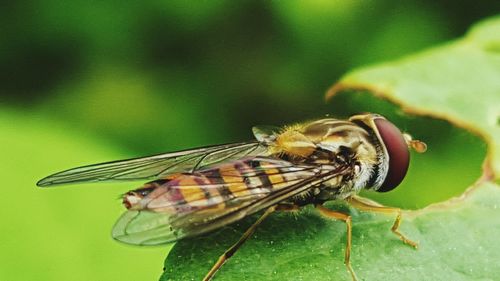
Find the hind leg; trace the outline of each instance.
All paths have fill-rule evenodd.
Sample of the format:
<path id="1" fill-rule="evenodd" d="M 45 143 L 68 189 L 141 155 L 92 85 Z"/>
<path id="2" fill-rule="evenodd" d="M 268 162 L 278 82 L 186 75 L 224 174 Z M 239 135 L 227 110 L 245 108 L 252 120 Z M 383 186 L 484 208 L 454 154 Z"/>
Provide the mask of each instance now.
<path id="1" fill-rule="evenodd" d="M 203 279 L 203 281 L 208 281 L 212 279 L 215 274 L 224 264 L 230 257 L 234 255 L 239 248 L 246 242 L 255 231 L 258 226 L 272 213 L 276 210 L 276 205 L 267 209 L 261 217 L 251 226 L 250 226 L 238 241 L 221 255 L 216 263 L 206 275 Z"/>

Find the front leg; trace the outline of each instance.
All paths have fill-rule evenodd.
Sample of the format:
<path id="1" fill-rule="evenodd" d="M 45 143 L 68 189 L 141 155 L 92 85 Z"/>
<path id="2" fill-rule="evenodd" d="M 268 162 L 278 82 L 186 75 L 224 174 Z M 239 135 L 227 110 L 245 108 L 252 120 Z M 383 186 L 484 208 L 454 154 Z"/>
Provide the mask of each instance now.
<path id="1" fill-rule="evenodd" d="M 399 227 L 401 223 L 402 217 L 402 213 L 400 208 L 392 207 L 387 207 L 369 199 L 357 196 L 351 196 L 347 201 L 354 207 L 360 210 L 364 211 L 368 211 L 382 213 L 396 213 L 397 215 L 396 219 L 391 229 L 392 232 L 396 235 L 406 244 L 416 248 L 418 247 L 418 243 L 413 241 L 409 239 L 399 231 Z"/>

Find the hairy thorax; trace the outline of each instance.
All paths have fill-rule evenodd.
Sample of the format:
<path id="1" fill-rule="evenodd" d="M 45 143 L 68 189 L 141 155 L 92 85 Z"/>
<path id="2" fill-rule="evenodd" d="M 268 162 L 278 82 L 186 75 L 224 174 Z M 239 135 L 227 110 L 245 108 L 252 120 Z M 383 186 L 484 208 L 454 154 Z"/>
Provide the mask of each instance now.
<path id="1" fill-rule="evenodd" d="M 289 127 L 276 137 L 275 152 L 282 157 L 297 163 L 315 163 L 325 171 L 334 171 L 338 169 L 344 169 L 336 176 L 326 181 L 306 192 L 298 195 L 293 200 L 301 204 L 339 199 L 343 199 L 357 193 L 368 184 L 376 165 L 379 163 L 377 145 L 378 145 L 368 131 L 351 122 L 332 119 L 324 119 Z"/>

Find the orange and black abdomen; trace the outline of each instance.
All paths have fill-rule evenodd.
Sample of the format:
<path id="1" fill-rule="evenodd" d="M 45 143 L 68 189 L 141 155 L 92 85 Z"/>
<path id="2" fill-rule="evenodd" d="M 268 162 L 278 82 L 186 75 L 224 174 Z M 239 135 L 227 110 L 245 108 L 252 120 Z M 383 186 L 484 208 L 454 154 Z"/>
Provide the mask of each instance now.
<path id="1" fill-rule="evenodd" d="M 201 209 L 214 210 L 229 208 L 242 203 L 267 195 L 274 189 L 283 187 L 290 181 L 297 180 L 290 173 L 286 173 L 285 169 L 276 163 L 269 162 L 273 160 L 252 158 L 241 160 L 219 165 L 211 168 L 187 174 L 174 174 L 167 179 L 151 181 L 141 188 L 127 193 L 124 197 L 124 205 L 130 209 L 146 209 L 158 212 L 183 213 Z"/>

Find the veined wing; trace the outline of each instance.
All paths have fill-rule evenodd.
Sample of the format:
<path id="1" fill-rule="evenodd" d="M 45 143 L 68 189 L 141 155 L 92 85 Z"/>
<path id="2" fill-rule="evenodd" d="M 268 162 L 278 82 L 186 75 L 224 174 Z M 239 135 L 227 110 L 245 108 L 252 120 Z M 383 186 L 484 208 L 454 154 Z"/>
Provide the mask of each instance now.
<path id="1" fill-rule="evenodd" d="M 314 165 L 296 165 L 280 159 L 258 157 L 250 159 L 243 159 L 220 165 L 188 175 L 181 175 L 168 182 L 158 185 L 152 182 L 156 187 L 132 208 L 121 216 L 114 226 L 112 234 L 114 238 L 125 243 L 141 245 L 154 245 L 172 242 L 185 237 L 195 236 L 216 229 L 302 193 L 307 192 L 310 188 L 334 177 L 338 177 L 349 172 L 349 167 L 321 167 Z"/>
<path id="2" fill-rule="evenodd" d="M 247 142 L 245 143 L 236 143 L 213 146 L 193 149 L 138 158 L 108 162 L 79 167 L 53 174 L 39 181 L 37 185 L 42 187 L 54 185 L 73 183 L 119 180 L 154 179 L 164 177 L 170 174 L 182 172 L 193 172 L 207 166 L 224 161 L 230 161 L 248 156 L 263 155 L 267 151 L 266 147 L 258 142 Z"/>

